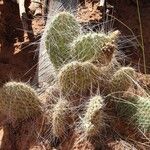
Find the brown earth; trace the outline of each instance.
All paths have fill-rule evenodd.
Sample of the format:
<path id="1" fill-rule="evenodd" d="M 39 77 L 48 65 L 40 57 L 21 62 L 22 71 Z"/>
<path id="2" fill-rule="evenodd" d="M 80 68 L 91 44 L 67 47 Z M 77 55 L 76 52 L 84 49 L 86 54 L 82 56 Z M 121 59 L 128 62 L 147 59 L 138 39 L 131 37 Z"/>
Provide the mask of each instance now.
<path id="1" fill-rule="evenodd" d="M 30 16 L 29 22 L 32 26 L 35 38 L 33 40 L 32 35 L 30 38 L 25 35 L 22 29 L 21 21 L 19 17 L 18 6 L 14 3 L 9 0 L 0 0 L 0 37 L 0 84 L 10 80 L 18 80 L 32 82 L 35 72 L 37 61 L 36 49 L 37 49 L 40 36 L 44 27 L 44 21 L 43 17 L 38 17 L 34 18 Z M 122 35 L 134 37 L 130 30 L 132 30 L 137 37 L 141 44 L 139 22 L 139 18 L 137 12 L 137 7 L 134 2 L 123 0 L 112 0 L 108 2 L 114 7 L 114 16 L 120 21 L 115 21 L 114 28 L 119 29 L 122 33 Z M 147 73 L 150 73 L 150 53 L 149 49 L 150 45 L 149 29 L 150 25 L 150 14 L 149 16 L 150 8 L 150 4 L 143 1 L 146 3 L 140 3 L 140 12 L 142 24 L 144 42 L 145 52 L 146 61 Z M 88 23 L 86 22 L 94 23 L 94 22 L 98 23 L 102 18 L 102 13 L 98 9 L 98 4 L 96 0 L 93 4 L 90 0 L 88 0 L 79 7 L 78 20 L 83 23 Z M 141 49 L 139 46 L 127 48 L 123 47 L 122 50 L 127 56 L 126 64 L 130 63 L 140 72 L 144 72 L 143 61 L 143 54 Z M 72 135 L 68 138 L 74 141 L 65 142 L 62 149 L 67 150 L 68 148 L 68 143 L 74 143 L 70 147 L 75 150 L 81 150 L 94 149 L 93 145 L 89 141 L 78 142 L 79 134 Z M 128 149 L 126 150 L 134 149 L 134 147 L 124 141 L 119 139 L 114 142 L 114 138 L 110 137 L 105 143 L 106 147 L 103 149 L 122 150 Z M 150 79 L 149 75 L 142 75 L 140 74 L 138 78 L 140 84 L 146 87 L 146 85 L 150 87 Z M 126 130 L 127 133 L 124 133 L 125 125 L 119 123 L 113 128 L 120 129 L 123 134 L 128 134 L 132 135 L 132 131 Z M 44 149 L 39 146 L 35 146 L 32 150 L 39 150 Z M 143 146 L 143 147 L 139 144 L 138 149 L 150 149 Z M 121 23 L 122 22 L 128 26 L 126 27 Z M 30 2 L 25 6 L 28 8 Z"/>

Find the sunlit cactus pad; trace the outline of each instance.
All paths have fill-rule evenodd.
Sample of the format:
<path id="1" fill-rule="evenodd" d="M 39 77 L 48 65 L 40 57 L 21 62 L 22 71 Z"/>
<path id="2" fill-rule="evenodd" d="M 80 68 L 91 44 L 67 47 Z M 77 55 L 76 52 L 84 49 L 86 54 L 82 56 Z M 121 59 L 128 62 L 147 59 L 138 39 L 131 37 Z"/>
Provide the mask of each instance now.
<path id="1" fill-rule="evenodd" d="M 118 36 L 114 37 L 115 33 L 112 37 L 111 35 L 112 34 L 108 35 L 102 32 L 101 33 L 97 33 L 91 32 L 93 33 L 89 33 L 78 36 L 74 41 L 72 45 L 73 53 L 74 58 L 80 61 L 97 61 L 101 63 L 106 63 L 110 62 L 111 59 L 113 54 L 116 49 L 117 46 L 114 44 L 116 44 L 115 42 L 118 38 Z M 113 35 L 113 32 L 112 33 Z"/>
<path id="2" fill-rule="evenodd" d="M 54 16 L 54 17 L 47 32 L 46 41 L 45 40 L 46 44 L 47 51 L 51 61 L 56 68 L 58 68 L 68 61 L 70 58 L 70 50 L 69 43 L 72 42 L 74 38 L 78 36 L 80 32 L 80 26 L 73 15 L 68 12 L 61 12 Z"/>

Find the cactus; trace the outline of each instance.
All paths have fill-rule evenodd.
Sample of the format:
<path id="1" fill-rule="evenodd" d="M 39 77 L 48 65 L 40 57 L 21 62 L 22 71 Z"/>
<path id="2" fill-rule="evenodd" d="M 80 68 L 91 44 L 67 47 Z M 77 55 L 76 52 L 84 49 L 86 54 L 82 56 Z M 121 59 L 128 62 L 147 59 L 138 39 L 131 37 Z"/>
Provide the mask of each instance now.
<path id="1" fill-rule="evenodd" d="M 103 100 L 101 96 L 95 96 L 91 98 L 86 108 L 86 110 L 83 120 L 82 118 L 82 123 L 81 125 L 84 132 L 87 137 L 90 137 L 97 136 L 102 129 L 104 125 L 104 119 L 103 104 Z"/>
<path id="2" fill-rule="evenodd" d="M 47 33 L 46 40 L 46 48 L 51 61 L 56 68 L 58 68 L 61 66 L 70 59 L 70 52 L 69 43 L 73 41 L 73 39 L 79 35 L 80 31 L 80 26 L 76 20 L 74 16 L 67 12 L 61 12 L 54 16 Z"/>
<path id="3" fill-rule="evenodd" d="M 135 123 L 138 127 L 139 128 L 144 132 L 150 132 L 150 99 L 149 97 L 145 98 L 143 97 L 138 97 L 137 103 L 136 106 L 137 109 L 136 114 L 132 117 L 132 121 L 133 119 Z"/>
<path id="4" fill-rule="evenodd" d="M 80 62 L 75 61 L 65 65 L 60 71 L 58 75 L 58 82 L 60 86 L 62 93 L 66 95 L 69 94 L 82 94 L 87 92 L 87 90 L 93 87 L 98 86 L 100 77 L 99 78 L 99 74 L 100 76 L 98 68 L 92 64 L 88 62 L 80 63 L 82 62 Z"/>
<path id="5" fill-rule="evenodd" d="M 8 117 L 9 121 L 11 122 L 19 120 L 24 120 L 39 114 L 42 112 L 42 105 L 35 91 L 29 86 L 24 83 L 18 82 L 9 82 L 5 84 L 1 87 L 0 92 L 0 112 Z"/>
<path id="6" fill-rule="evenodd" d="M 112 33 L 112 34 L 107 35 L 103 33 L 87 33 L 89 34 L 79 36 L 77 39 L 75 39 L 72 45 L 72 54 L 75 58 L 76 60 L 83 61 L 88 61 L 86 60 L 93 62 L 98 62 L 103 64 L 107 64 L 110 62 L 116 48 L 116 46 L 115 39 L 116 41 L 118 37 L 117 35 Z"/>
<path id="7" fill-rule="evenodd" d="M 133 116 L 136 112 L 137 110 L 136 105 L 135 105 L 137 101 L 137 97 L 135 96 L 130 96 L 126 97 L 121 97 L 121 99 L 115 101 L 116 111 L 117 116 L 121 118 L 129 121 Z"/>
<path id="8" fill-rule="evenodd" d="M 117 115 L 122 118 L 126 120 L 130 123 L 144 132 L 150 132 L 150 102 L 150 98 L 148 97 L 144 98 L 146 97 L 135 96 L 131 96 L 133 97 L 129 97 L 125 98 L 125 101 L 123 101 L 117 102 L 116 106 Z"/>
<path id="9" fill-rule="evenodd" d="M 52 114 L 52 132 L 55 137 L 60 138 L 62 138 L 65 134 L 66 136 L 67 131 L 69 128 L 69 126 L 71 122 L 71 111 L 69 102 L 65 100 L 61 99 L 59 99 L 59 100 L 54 106 Z"/>
<path id="10" fill-rule="evenodd" d="M 121 67 L 113 76 L 111 80 L 111 90 L 114 92 L 122 91 L 126 91 L 130 86 L 133 82 L 133 81 L 135 78 L 135 70 L 133 68 L 129 67 Z"/>

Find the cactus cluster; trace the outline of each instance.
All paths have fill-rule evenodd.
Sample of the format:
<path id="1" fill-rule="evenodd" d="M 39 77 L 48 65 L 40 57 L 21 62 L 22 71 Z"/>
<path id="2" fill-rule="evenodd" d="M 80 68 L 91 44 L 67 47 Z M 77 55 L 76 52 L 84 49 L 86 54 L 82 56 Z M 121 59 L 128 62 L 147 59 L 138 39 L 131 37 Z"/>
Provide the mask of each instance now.
<path id="1" fill-rule="evenodd" d="M 47 53 L 49 54 L 50 60 L 57 70 L 57 75 L 53 85 L 46 91 L 48 96 L 47 98 L 48 102 L 45 103 L 47 109 L 48 120 L 47 124 L 49 129 L 47 135 L 51 135 L 59 139 L 67 138 L 67 134 L 71 130 L 75 131 L 80 129 L 86 137 L 95 138 L 99 137 L 105 128 L 107 123 L 105 122 L 111 113 L 107 114 L 108 110 L 113 111 L 114 118 L 122 118 L 131 123 L 138 128 L 145 132 L 150 132 L 150 99 L 137 96 L 132 99 L 128 95 L 126 100 L 122 102 L 122 97 L 124 93 L 128 92 L 129 87 L 132 87 L 136 78 L 136 71 L 131 67 L 121 67 L 115 56 L 117 52 L 117 41 L 120 33 L 117 31 L 111 32 L 107 34 L 103 33 L 81 33 L 81 28 L 73 15 L 67 12 L 61 12 L 54 17 L 47 32 L 45 44 L 46 42 Z M 24 83 L 10 82 L 5 84 L 0 90 L 0 113 L 6 115 L 10 122 L 11 121 L 24 120 L 30 117 L 34 117 L 38 114 L 43 114 L 41 101 L 39 99 L 35 91 Z M 80 102 L 76 105 L 73 103 L 74 99 L 79 97 Z M 71 107 L 77 108 L 76 114 L 73 114 Z M 115 99 L 112 95 L 119 92 L 123 93 L 120 95 L 115 95 Z M 78 122 L 81 127 L 74 126 Z M 111 103 L 113 98 L 113 105 L 109 107 Z M 111 118 L 109 121 L 111 128 Z M 81 101 L 83 97 L 85 101 Z M 107 89 L 107 92 L 104 90 Z"/>
<path id="2" fill-rule="evenodd" d="M 131 67 L 127 67 L 121 66 L 118 62 L 116 57 L 117 49 L 117 44 L 120 33 L 119 31 L 115 31 L 107 33 L 107 34 L 102 32 L 98 33 L 91 32 L 87 33 L 80 32 L 80 27 L 74 18 L 71 22 L 67 24 L 63 24 L 65 31 L 61 29 L 62 33 L 60 30 L 57 39 L 62 39 L 58 40 L 57 47 L 61 49 L 54 51 L 56 52 L 61 52 L 58 58 L 57 53 L 52 55 L 49 53 L 51 48 L 47 46 L 47 50 L 50 56 L 50 60 L 54 59 L 57 60 L 59 65 L 58 74 L 56 78 L 56 83 L 59 88 L 61 93 L 63 97 L 67 98 L 69 94 L 69 100 L 74 101 L 73 95 L 80 95 L 80 97 L 87 95 L 87 99 L 89 99 L 88 105 L 86 105 L 84 100 L 83 102 L 85 107 L 86 112 L 81 111 L 83 116 L 80 121 L 80 124 L 83 132 L 88 136 L 97 136 L 104 129 L 101 127 L 105 126 L 105 122 L 104 117 L 106 115 L 102 109 L 108 105 L 102 105 L 106 103 L 102 98 L 104 96 L 111 93 L 122 93 L 120 94 L 115 94 L 116 98 L 113 105 L 115 110 L 117 111 L 117 116 L 127 118 L 132 120 L 137 126 L 146 128 L 146 121 L 149 127 L 149 122 L 146 117 L 142 117 L 149 111 L 141 109 L 146 109 L 150 110 L 149 106 L 145 107 L 142 103 L 125 102 L 121 101 L 122 94 L 128 91 L 128 89 L 134 85 L 136 78 L 136 71 Z M 53 24 L 57 21 L 57 25 L 55 24 L 57 28 L 62 26 L 62 21 L 58 19 L 56 20 L 54 19 L 51 24 L 50 28 L 47 34 L 46 44 L 51 43 L 50 37 L 53 37 L 51 29 Z M 61 16 L 62 14 L 69 15 L 71 14 L 63 12 L 56 16 L 56 18 L 63 18 L 63 23 L 67 23 L 68 19 Z M 62 41 L 64 45 L 67 45 L 66 51 L 67 49 L 67 53 L 63 54 L 64 50 L 64 46 L 62 47 Z M 108 102 L 115 98 L 110 96 L 107 99 L 107 103 Z M 89 94 L 97 95 L 90 99 L 89 98 Z M 71 31 L 69 31 L 71 24 L 74 24 Z M 64 60 L 64 56 L 66 61 L 65 63 L 59 60 Z M 65 34 L 65 36 L 63 32 L 71 32 Z M 55 67 L 55 63 L 53 60 L 52 62 Z M 65 27 L 69 27 L 66 31 Z M 74 31 L 78 31 L 75 35 Z M 74 36 L 67 36 L 70 34 Z M 82 103 L 78 103 L 79 106 Z M 66 37 L 70 39 L 69 41 Z M 107 89 L 107 92 L 104 90 Z M 62 110 L 58 110 L 61 112 Z"/>

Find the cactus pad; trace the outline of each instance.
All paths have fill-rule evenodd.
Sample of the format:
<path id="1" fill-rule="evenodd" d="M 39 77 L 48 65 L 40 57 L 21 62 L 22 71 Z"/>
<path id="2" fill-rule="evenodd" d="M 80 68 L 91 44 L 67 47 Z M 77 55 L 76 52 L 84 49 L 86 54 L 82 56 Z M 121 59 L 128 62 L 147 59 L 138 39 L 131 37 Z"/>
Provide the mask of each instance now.
<path id="1" fill-rule="evenodd" d="M 71 116 L 70 116 L 71 114 L 70 105 L 68 101 L 60 99 L 54 106 L 52 116 L 52 132 L 54 135 L 55 136 L 59 138 L 64 136 L 62 135 L 65 135 L 68 129 L 69 125 L 71 118 L 70 120 Z"/>
<path id="2" fill-rule="evenodd" d="M 99 82 L 99 71 L 97 67 L 92 64 L 88 62 L 85 62 L 83 63 L 75 61 L 76 62 L 72 62 L 66 65 L 61 69 L 59 74 L 58 77 L 58 82 L 60 85 L 61 89 L 63 93 L 67 94 L 71 93 L 72 94 L 81 94 L 85 92 L 93 87 L 98 86 Z"/>
<path id="3" fill-rule="evenodd" d="M 115 36 L 111 37 L 103 33 L 87 33 L 89 34 L 79 36 L 78 38 L 74 40 L 73 45 L 72 43 L 73 54 L 76 60 L 83 61 L 96 61 L 105 64 L 105 63 L 109 63 L 111 59 L 116 48 L 116 45 L 114 43 L 114 37 Z"/>
<path id="4" fill-rule="evenodd" d="M 91 98 L 87 106 L 85 114 L 83 119 L 82 120 L 82 126 L 83 130 L 88 137 L 90 137 L 98 135 L 98 134 L 101 130 L 104 125 L 104 113 L 102 109 L 103 105 L 103 100 L 101 96 L 96 96 L 92 98 Z"/>
<path id="5" fill-rule="evenodd" d="M 80 27 L 74 16 L 67 12 L 61 12 L 54 16 L 54 17 L 47 32 L 46 41 L 46 48 L 51 61 L 56 68 L 58 68 L 65 63 L 70 59 L 70 49 L 68 44 L 73 41 L 74 38 L 77 37 L 80 32 Z"/>
<path id="6" fill-rule="evenodd" d="M 118 91 L 126 91 L 133 82 L 133 81 L 135 78 L 135 70 L 133 68 L 129 67 L 123 67 L 119 69 L 113 76 L 111 80 L 112 90 L 113 91 L 117 92 Z"/>
<path id="7" fill-rule="evenodd" d="M 41 113 L 42 111 L 41 106 L 42 106 L 35 91 L 30 87 L 24 83 L 18 82 L 7 82 L 0 90 L 0 112 L 1 112 L 7 116 L 10 121 L 23 120 L 32 117 L 34 117 L 34 115 L 37 115 Z"/>

